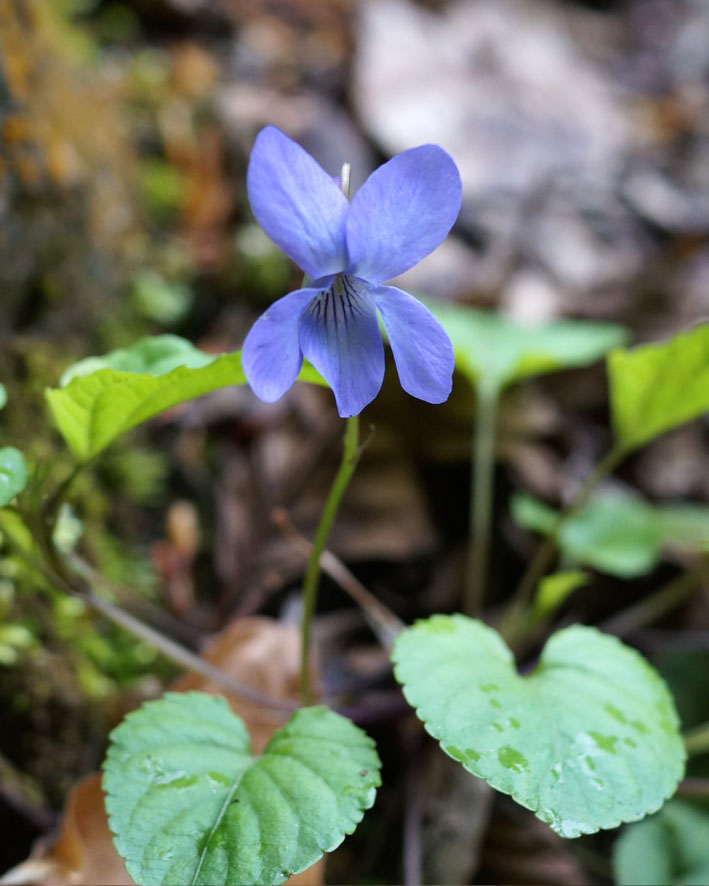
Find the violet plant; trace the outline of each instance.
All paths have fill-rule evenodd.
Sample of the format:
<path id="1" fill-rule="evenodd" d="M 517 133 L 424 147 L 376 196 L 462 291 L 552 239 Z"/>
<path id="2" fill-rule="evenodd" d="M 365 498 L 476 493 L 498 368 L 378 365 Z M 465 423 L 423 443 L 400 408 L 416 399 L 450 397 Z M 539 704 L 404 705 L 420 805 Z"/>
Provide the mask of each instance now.
<path id="1" fill-rule="evenodd" d="M 408 293 L 384 283 L 421 260 L 441 242 L 456 219 L 462 198 L 455 162 L 437 145 L 412 148 L 380 167 L 349 201 L 347 166 L 336 181 L 287 136 L 269 126 L 257 137 L 247 176 L 253 212 L 267 233 L 305 272 L 304 285 L 275 303 L 254 325 L 240 353 L 210 356 L 175 336 L 157 336 L 69 368 L 59 387 L 46 392 L 52 418 L 76 458 L 76 469 L 55 489 L 38 495 L 22 453 L 10 446 L 0 449 L 0 501 L 3 541 L 38 569 L 59 589 L 80 596 L 94 610 L 236 694 L 271 706 L 275 702 L 214 669 L 97 594 L 56 539 L 57 522 L 75 476 L 121 434 L 169 407 L 221 387 L 248 384 L 267 403 L 282 396 L 296 380 L 328 385 L 346 425 L 343 458 L 323 510 L 303 583 L 301 706 L 277 732 L 262 755 L 253 756 L 245 726 L 221 699 L 198 693 L 170 693 L 130 714 L 112 734 L 103 781 L 116 846 L 136 883 L 281 883 L 337 846 L 374 802 L 381 767 L 373 743 L 357 725 L 324 705 L 313 706 L 309 661 L 321 557 L 339 505 L 359 457 L 358 414 L 378 393 L 385 369 L 380 317 L 405 391 L 432 404 L 447 399 L 454 364 L 478 391 L 472 496 L 472 557 L 462 614 L 441 614 L 395 630 L 392 657 L 396 679 L 427 730 L 464 769 L 511 796 L 567 839 L 636 820 L 656 811 L 673 794 L 685 768 L 685 746 L 671 695 L 659 675 L 639 653 L 595 627 L 576 625 L 552 632 L 534 669 L 521 676 L 513 652 L 523 656 L 553 619 L 566 597 L 589 580 L 580 567 L 604 568 L 608 561 L 588 553 L 599 548 L 580 543 L 600 483 L 623 458 L 658 435 L 709 411 L 709 323 L 660 345 L 624 349 L 622 329 L 577 322 L 529 328 L 460 306 L 426 307 Z M 477 617 L 484 607 L 497 404 L 507 388 L 526 377 L 595 361 L 611 348 L 608 364 L 615 444 L 564 511 L 519 519 L 547 536 L 494 629 Z M 661 589 L 647 600 L 650 619 L 687 595 L 706 572 L 709 541 L 707 508 L 662 516 L 696 559 L 678 594 Z M 695 730 L 686 745 L 693 754 L 709 748 L 709 726 Z M 548 575 L 559 546 L 572 568 Z"/>

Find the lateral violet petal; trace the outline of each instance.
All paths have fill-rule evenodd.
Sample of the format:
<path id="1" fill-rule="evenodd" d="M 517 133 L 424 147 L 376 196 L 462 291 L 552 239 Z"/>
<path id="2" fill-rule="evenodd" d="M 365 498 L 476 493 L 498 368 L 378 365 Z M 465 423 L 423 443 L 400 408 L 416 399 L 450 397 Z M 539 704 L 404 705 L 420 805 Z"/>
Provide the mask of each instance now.
<path id="1" fill-rule="evenodd" d="M 343 271 L 347 264 L 345 221 L 349 206 L 348 200 L 333 180 L 306 151 L 275 127 L 267 126 L 257 136 L 252 150 L 247 173 L 248 196 L 255 217 L 268 236 L 313 279 Z"/>
<path id="2" fill-rule="evenodd" d="M 303 358 L 298 339 L 298 328 L 300 316 L 308 305 L 319 293 L 319 289 L 301 289 L 290 293 L 272 304 L 251 328 L 244 343 L 242 353 L 242 366 L 250 386 L 258 398 L 269 403 L 277 400 L 292 386 L 302 366 Z"/>
<path id="3" fill-rule="evenodd" d="M 377 321 L 375 307 L 365 284 L 350 277 L 338 277 L 328 291 L 320 294 L 304 311 L 300 320 L 300 346 L 304 355 L 325 379 L 333 390 L 340 416 L 347 417 L 357 414 L 375 398 L 382 384 L 384 372 L 384 349 Z"/>
<path id="4" fill-rule="evenodd" d="M 354 196 L 346 221 L 347 245 L 349 256 L 348 273 L 376 284 L 385 282 L 409 269 L 436 248 L 443 240 L 456 220 L 460 209 L 462 189 L 460 177 L 455 163 L 448 153 L 437 145 L 422 145 L 399 154 L 373 172 Z"/>
<path id="5" fill-rule="evenodd" d="M 452 378 L 455 362 L 452 345 L 447 334 L 437 320 L 424 305 L 408 293 L 395 287 L 380 286 L 371 291 L 377 308 L 380 312 L 393 354 L 402 388 L 413 396 L 430 403 L 442 403 L 448 398 L 452 387 Z"/>

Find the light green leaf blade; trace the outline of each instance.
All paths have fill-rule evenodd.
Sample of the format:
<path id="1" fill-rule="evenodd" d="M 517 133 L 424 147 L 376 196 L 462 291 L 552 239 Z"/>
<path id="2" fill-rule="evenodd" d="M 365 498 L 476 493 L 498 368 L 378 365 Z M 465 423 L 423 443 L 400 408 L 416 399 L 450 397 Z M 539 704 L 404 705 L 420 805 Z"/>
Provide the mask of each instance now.
<path id="1" fill-rule="evenodd" d="M 24 489 L 28 479 L 26 464 L 22 452 L 14 447 L 2 447 L 0 451 L 0 507 L 4 507 L 18 494 Z"/>
<path id="2" fill-rule="evenodd" d="M 607 490 L 598 492 L 583 509 L 566 520 L 559 535 L 559 547 L 568 560 L 620 578 L 631 578 L 646 574 L 655 568 L 663 551 L 672 550 L 687 553 L 701 553 L 709 550 L 709 507 L 690 504 L 663 505 L 653 506 L 627 493 Z M 512 512 L 516 521 L 525 528 L 545 534 L 552 532 L 559 514 L 525 493 L 512 498 Z"/>
<path id="3" fill-rule="evenodd" d="M 559 535 L 559 547 L 567 560 L 580 565 L 589 566 L 601 572 L 623 578 L 633 578 L 650 572 L 658 563 L 661 550 L 661 531 L 656 515 L 650 506 L 634 497 L 618 492 L 598 492 L 585 507 L 564 522 Z M 526 528 L 545 534 L 550 532 L 558 517 L 558 513 L 524 493 L 512 498 L 512 512 L 516 521 Z"/>
<path id="4" fill-rule="evenodd" d="M 485 383 L 498 390 L 521 379 L 563 369 L 588 365 L 599 359 L 610 349 L 622 345 L 628 336 L 621 326 L 573 320 L 564 320 L 546 324 L 521 324 L 501 315 L 464 306 L 428 301 L 427 305 L 441 323 L 451 339 L 456 357 L 456 365 L 474 384 Z"/>
<path id="5" fill-rule="evenodd" d="M 246 384 L 239 352 L 218 356 L 206 354 L 177 336 L 162 335 L 142 339 L 129 348 L 114 351 L 102 357 L 87 358 L 69 368 L 62 378 L 63 388 L 46 390 L 45 394 L 56 425 L 77 458 L 85 462 L 100 452 L 124 432 L 176 405 L 223 387 Z M 312 367 L 304 366 L 299 376 L 300 380 L 323 384 L 322 380 Z"/>
<path id="6" fill-rule="evenodd" d="M 554 573 L 545 577 L 540 581 L 534 598 L 533 607 L 534 616 L 543 617 L 557 610 L 572 592 L 588 583 L 589 577 L 586 572 L 575 570 Z"/>
<path id="7" fill-rule="evenodd" d="M 274 735 L 261 757 L 252 756 L 246 727 L 221 698 L 192 692 L 170 693 L 130 714 L 112 734 L 103 780 L 110 826 L 115 835 L 115 845 L 133 879 L 140 884 L 277 884 L 314 863 L 351 833 L 373 802 L 378 785 L 380 764 L 372 741 L 355 724 L 322 706 L 298 710 Z"/>
<path id="8" fill-rule="evenodd" d="M 709 812 L 681 801 L 672 800 L 660 812 L 644 821 L 626 828 L 614 845 L 613 864 L 616 883 L 620 886 L 663 886 L 670 883 L 681 883 L 687 886 L 704 886 L 709 880 Z"/>
<path id="9" fill-rule="evenodd" d="M 4 385 L 0 383 L 0 410 L 4 408 L 7 403 L 7 393 L 6 389 Z"/>
<path id="10" fill-rule="evenodd" d="M 664 505 L 657 508 L 657 515 L 663 544 L 674 549 L 692 552 L 709 552 L 709 506 L 696 504 L 683 503 L 672 505 Z"/>
<path id="11" fill-rule="evenodd" d="M 709 411 L 709 323 L 705 323 L 664 343 L 644 345 L 630 349 L 618 349 L 608 355 L 608 367 L 612 420 L 618 443 L 628 451 L 636 448 L 665 432 Z"/>
<path id="12" fill-rule="evenodd" d="M 560 631 L 550 638 L 534 671 L 524 678 L 517 673 L 512 655 L 498 633 L 482 623 L 460 615 L 432 617 L 405 630 L 396 641 L 393 654 L 396 679 L 402 684 L 406 698 L 447 754 L 531 811 L 564 837 L 574 837 L 638 819 L 658 809 L 674 791 L 683 772 L 685 753 L 671 696 L 656 671 L 635 651 L 591 627 L 575 626 Z"/>
<path id="13" fill-rule="evenodd" d="M 64 372 L 60 380 L 60 387 L 65 388 L 75 377 L 82 377 L 107 368 L 123 372 L 156 376 L 164 375 L 181 366 L 193 369 L 201 368 L 215 361 L 218 355 L 208 354 L 195 347 L 192 343 L 178 336 L 170 334 L 163 334 L 154 336 L 147 336 L 134 342 L 131 346 L 114 350 L 104 355 L 85 358 L 69 366 Z"/>

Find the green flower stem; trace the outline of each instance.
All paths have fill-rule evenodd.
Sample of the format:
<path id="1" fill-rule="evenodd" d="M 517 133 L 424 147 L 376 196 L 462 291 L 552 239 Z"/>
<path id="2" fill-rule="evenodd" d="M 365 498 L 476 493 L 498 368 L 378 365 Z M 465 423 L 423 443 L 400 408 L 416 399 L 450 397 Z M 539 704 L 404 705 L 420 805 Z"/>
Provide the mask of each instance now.
<path id="1" fill-rule="evenodd" d="M 709 722 L 706 722 L 684 734 L 684 738 L 686 751 L 689 756 L 694 756 L 702 754 L 709 753 Z"/>
<path id="2" fill-rule="evenodd" d="M 359 416 L 353 416 L 347 419 L 342 460 L 327 499 L 316 531 L 303 583 L 303 605 L 301 627 L 301 649 L 300 694 L 303 705 L 309 705 L 314 700 L 310 677 L 310 654 L 312 622 L 316 606 L 320 574 L 320 561 L 342 498 L 359 459 Z"/>
<path id="3" fill-rule="evenodd" d="M 482 380 L 477 387 L 477 410 L 472 455 L 472 478 L 470 490 L 470 533 L 469 552 L 464 599 L 464 612 L 472 617 L 477 615 L 482 608 L 487 581 L 494 488 L 495 446 L 498 402 L 500 392 L 498 386 L 489 384 Z"/>
<path id="4" fill-rule="evenodd" d="M 629 450 L 617 443 L 596 466 L 586 479 L 566 509 L 559 515 L 553 528 L 538 548 L 519 584 L 501 620 L 500 630 L 508 643 L 514 643 L 519 637 L 526 619 L 525 610 L 540 580 L 548 570 L 557 551 L 560 532 L 566 521 L 581 510 L 597 487 L 617 466 L 626 456 Z"/>

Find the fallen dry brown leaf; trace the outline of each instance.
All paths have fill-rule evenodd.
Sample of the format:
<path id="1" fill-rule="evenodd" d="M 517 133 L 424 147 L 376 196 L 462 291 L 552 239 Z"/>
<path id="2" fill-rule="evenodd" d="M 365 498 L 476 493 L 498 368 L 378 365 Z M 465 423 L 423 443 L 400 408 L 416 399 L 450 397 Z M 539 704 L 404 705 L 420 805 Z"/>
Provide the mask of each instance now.
<path id="1" fill-rule="evenodd" d="M 37 846 L 31 857 L 8 873 L 2 880 L 3 884 L 25 884 L 31 886 L 96 886 L 100 884 L 129 885 L 133 883 L 114 848 L 105 813 L 99 774 L 94 774 L 78 784 L 69 795 L 56 840 L 49 844 L 44 841 Z M 298 699 L 300 636 L 298 627 L 263 617 L 242 618 L 225 627 L 204 650 L 203 657 L 236 679 L 275 698 L 294 701 Z M 172 688 L 177 691 L 199 691 L 225 695 L 233 711 L 243 719 L 250 733 L 254 752 L 261 753 L 273 733 L 288 717 L 288 711 L 266 710 L 257 704 L 227 694 L 217 685 L 198 675 L 189 674 L 179 678 Z M 325 862 L 321 860 L 310 868 L 286 881 L 291 886 L 321 886 Z"/>

